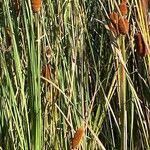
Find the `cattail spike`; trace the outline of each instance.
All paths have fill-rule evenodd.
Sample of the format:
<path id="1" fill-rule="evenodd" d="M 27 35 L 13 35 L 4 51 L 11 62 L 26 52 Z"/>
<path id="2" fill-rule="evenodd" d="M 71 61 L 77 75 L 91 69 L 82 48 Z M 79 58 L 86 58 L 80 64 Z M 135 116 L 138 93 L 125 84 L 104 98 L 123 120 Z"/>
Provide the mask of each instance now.
<path id="1" fill-rule="evenodd" d="M 147 49 L 142 36 L 141 32 L 137 32 L 134 37 L 135 47 L 136 51 L 139 56 L 144 57 L 146 55 L 147 51 Z"/>
<path id="2" fill-rule="evenodd" d="M 119 33 L 124 35 L 128 33 L 129 29 L 129 23 L 127 19 L 120 18 L 118 22 Z"/>
<path id="3" fill-rule="evenodd" d="M 76 132 L 73 139 L 72 140 L 72 147 L 73 149 L 78 148 L 82 140 L 82 138 L 84 134 L 84 128 L 78 128 L 76 131 Z"/>
<path id="4" fill-rule="evenodd" d="M 127 4 L 126 2 L 122 2 L 119 6 L 120 11 L 122 15 L 123 16 L 127 15 L 128 11 Z"/>
<path id="5" fill-rule="evenodd" d="M 42 3 L 41 0 L 33 0 L 31 1 L 32 5 L 32 8 L 33 12 L 37 13 L 38 12 L 40 11 Z"/>

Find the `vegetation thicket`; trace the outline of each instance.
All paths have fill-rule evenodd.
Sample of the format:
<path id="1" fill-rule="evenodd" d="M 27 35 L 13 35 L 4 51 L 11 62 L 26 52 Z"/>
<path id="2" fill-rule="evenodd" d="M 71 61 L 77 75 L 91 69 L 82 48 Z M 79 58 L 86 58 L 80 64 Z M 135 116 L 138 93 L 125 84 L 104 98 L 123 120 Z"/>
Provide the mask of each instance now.
<path id="1" fill-rule="evenodd" d="M 67 150 L 71 149 L 90 150 L 146 150 L 150 149 L 150 50 L 150 22 L 148 19 L 148 0 L 67 0 L 0 0 L 0 149 L 5 150 L 43 150 Z"/>

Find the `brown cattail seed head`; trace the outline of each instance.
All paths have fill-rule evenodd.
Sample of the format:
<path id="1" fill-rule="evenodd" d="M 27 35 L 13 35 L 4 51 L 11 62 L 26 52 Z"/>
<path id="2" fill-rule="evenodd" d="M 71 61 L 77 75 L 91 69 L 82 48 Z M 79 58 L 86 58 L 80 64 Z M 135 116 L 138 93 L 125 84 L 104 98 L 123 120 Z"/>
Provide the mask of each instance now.
<path id="1" fill-rule="evenodd" d="M 127 15 L 128 11 L 127 5 L 126 2 L 122 2 L 119 6 L 120 11 L 122 15 L 123 16 Z"/>
<path id="2" fill-rule="evenodd" d="M 109 15 L 110 20 L 114 26 L 115 25 L 118 24 L 118 14 L 115 12 L 110 13 L 110 17 Z"/>
<path id="3" fill-rule="evenodd" d="M 146 55 L 147 51 L 147 49 L 142 36 L 141 32 L 137 32 L 134 37 L 135 47 L 136 51 L 139 56 L 144 57 Z"/>
<path id="4" fill-rule="evenodd" d="M 120 18 L 118 22 L 118 25 L 119 33 L 124 35 L 128 33 L 129 29 L 129 23 L 127 19 L 121 18 Z"/>
<path id="5" fill-rule="evenodd" d="M 78 128 L 76 131 L 76 132 L 73 139 L 72 140 L 72 147 L 73 149 L 78 148 L 82 140 L 82 138 L 84 134 L 84 128 Z"/>
<path id="6" fill-rule="evenodd" d="M 33 0 L 31 1 L 32 5 L 32 9 L 34 13 L 35 11 L 35 13 L 40 11 L 42 3 L 41 0 Z"/>

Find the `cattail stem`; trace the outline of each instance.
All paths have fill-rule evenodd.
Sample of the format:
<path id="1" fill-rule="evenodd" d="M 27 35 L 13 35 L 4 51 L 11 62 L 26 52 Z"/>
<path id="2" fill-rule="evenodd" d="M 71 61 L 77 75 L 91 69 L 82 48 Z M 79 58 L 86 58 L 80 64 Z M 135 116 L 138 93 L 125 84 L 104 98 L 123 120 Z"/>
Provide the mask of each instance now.
<path id="1" fill-rule="evenodd" d="M 121 110 L 121 121 L 122 131 L 121 129 L 122 134 L 120 135 L 122 135 L 121 142 L 121 149 L 123 150 L 127 150 L 127 117 L 126 102 L 126 74 L 124 66 L 121 63 L 120 72 L 120 94 Z M 126 59 L 125 44 L 125 38 L 123 37 L 121 37 L 121 49 L 123 58 L 126 63 Z"/>
<path id="2" fill-rule="evenodd" d="M 127 150 L 127 117 L 126 102 L 126 74 L 125 69 L 122 63 L 119 70 L 119 97 L 120 101 L 121 117 L 121 121 L 120 119 L 121 127 L 122 127 L 121 130 L 121 150 Z M 126 54 L 125 47 L 125 38 L 123 35 L 120 39 L 120 47 L 122 55 L 124 62 L 126 62 L 126 56 L 125 52 Z"/>

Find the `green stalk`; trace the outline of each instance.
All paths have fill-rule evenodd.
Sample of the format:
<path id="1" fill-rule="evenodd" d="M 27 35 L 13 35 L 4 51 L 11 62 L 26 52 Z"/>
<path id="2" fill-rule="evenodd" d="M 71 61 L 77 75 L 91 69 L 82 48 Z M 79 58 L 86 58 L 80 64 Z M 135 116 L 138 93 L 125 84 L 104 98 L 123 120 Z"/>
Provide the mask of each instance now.
<path id="1" fill-rule="evenodd" d="M 36 123 L 36 131 L 35 136 L 36 134 L 35 139 L 35 146 L 34 146 L 36 150 L 41 150 L 42 144 L 42 135 L 41 130 L 42 132 L 42 127 L 41 110 L 41 88 L 40 81 L 41 83 L 40 76 L 40 64 L 41 58 L 40 60 L 41 55 L 40 46 L 40 26 L 39 21 L 40 17 L 39 14 L 35 14 L 38 16 L 35 16 L 36 30 L 37 33 L 36 38 L 36 47 L 37 51 L 34 59 L 37 60 L 37 64 L 34 66 L 38 67 L 35 69 L 36 79 L 33 81 L 36 81 L 36 87 L 34 95 L 35 93 L 36 97 L 35 102 L 35 107 Z"/>

